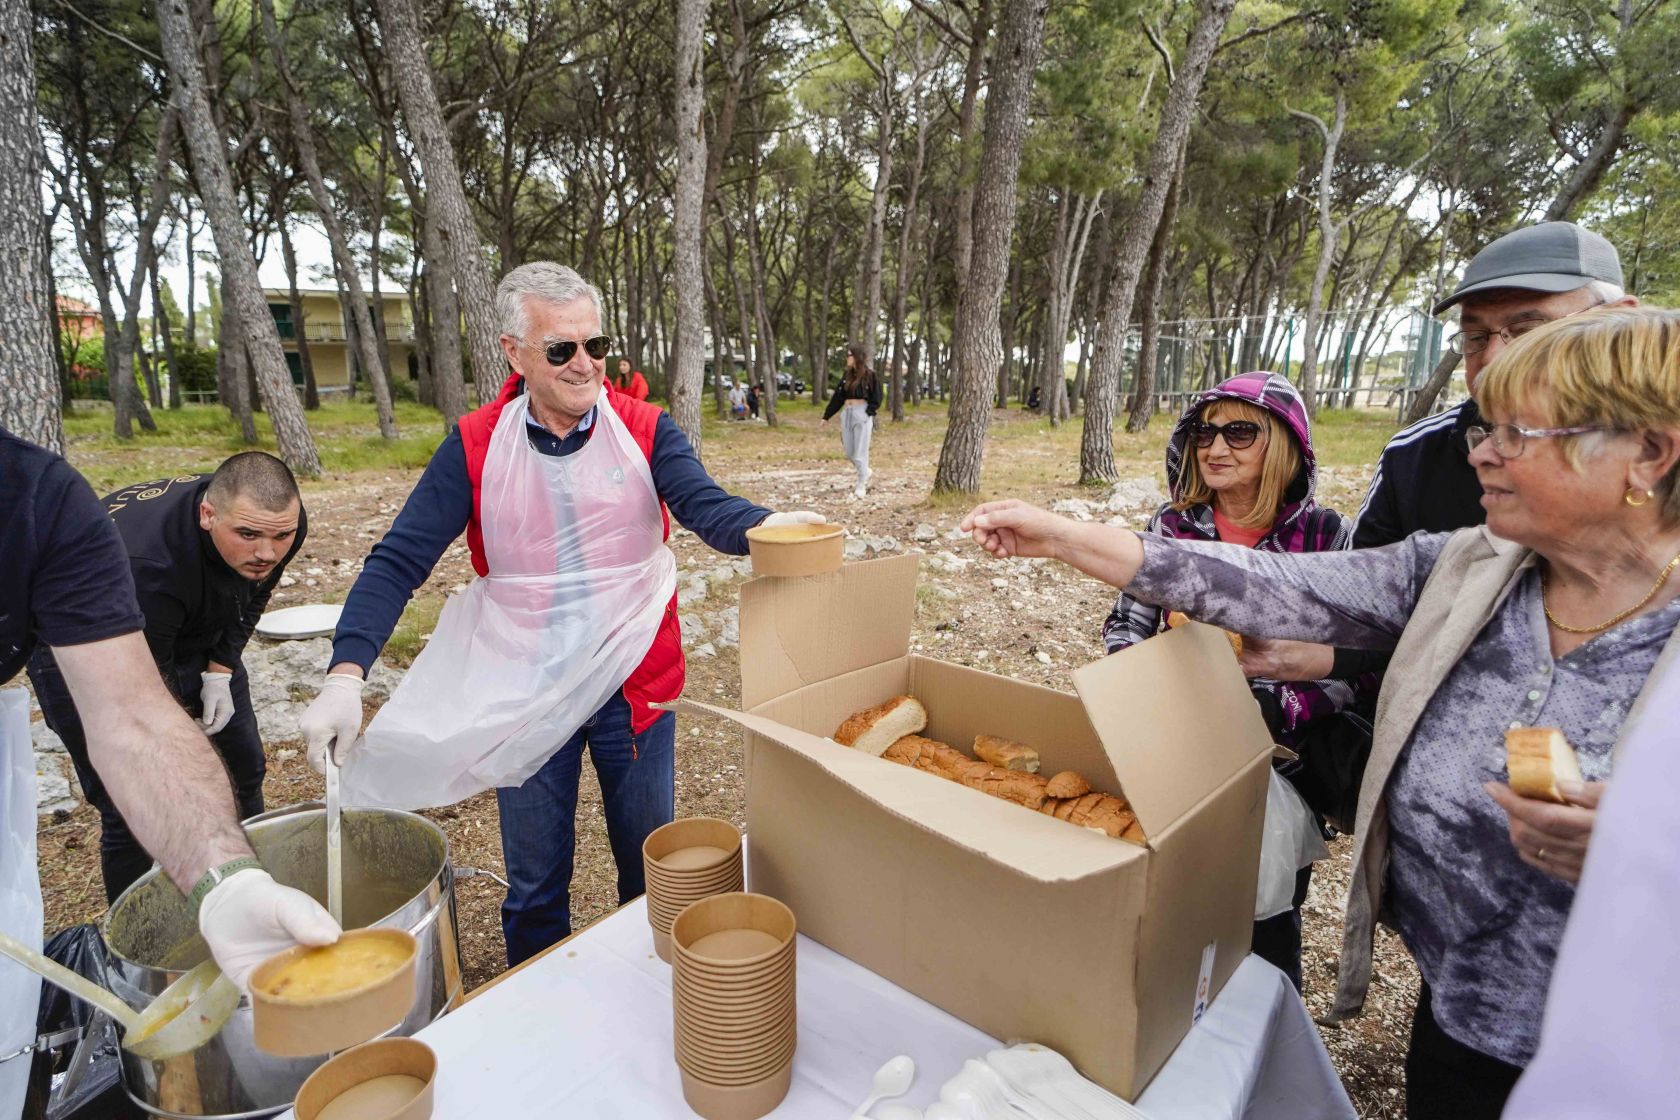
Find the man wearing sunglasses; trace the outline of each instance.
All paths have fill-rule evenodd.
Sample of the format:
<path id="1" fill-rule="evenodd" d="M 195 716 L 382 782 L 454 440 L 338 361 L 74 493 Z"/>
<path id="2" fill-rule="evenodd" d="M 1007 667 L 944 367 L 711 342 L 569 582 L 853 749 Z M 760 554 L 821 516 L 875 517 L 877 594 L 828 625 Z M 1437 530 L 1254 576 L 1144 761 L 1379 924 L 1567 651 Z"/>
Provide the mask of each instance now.
<path id="1" fill-rule="evenodd" d="M 1617 249 L 1601 236 L 1569 222 L 1547 222 L 1515 230 L 1486 245 L 1470 262 L 1453 292 L 1432 307 L 1434 316 L 1459 307 L 1458 330 L 1448 336 L 1448 345 L 1463 358 L 1467 387 L 1473 395 L 1478 376 L 1510 342 L 1545 323 L 1601 306 L 1635 306 L 1638 300 L 1625 294 Z M 1472 396 L 1459 405 L 1415 423 L 1393 436 L 1383 451 L 1353 531 L 1351 548 L 1369 548 L 1394 543 L 1418 531 L 1449 532 L 1483 523 L 1482 487 L 1469 460 L 1471 430 L 1487 427 Z M 1386 657 L 1359 651 L 1332 651 L 1329 646 L 1295 642 L 1255 643 L 1243 653 L 1246 672 L 1290 681 L 1350 676 L 1386 665 Z"/>
<path id="2" fill-rule="evenodd" d="M 582 756 L 586 749 L 598 775 L 621 903 L 644 892 L 641 845 L 647 834 L 674 817 L 674 715 L 656 707 L 679 696 L 685 675 L 672 560 L 663 543 L 671 516 L 720 553 L 744 556 L 752 526 L 824 521 L 814 512 L 773 513 L 716 485 L 669 414 L 603 384 L 611 341 L 602 331 L 601 294 L 571 268 L 536 261 L 510 271 L 496 292 L 502 347 L 512 371 L 497 399 L 466 415 L 440 446 L 387 535 L 374 547 L 343 608 L 326 683 L 302 720 L 311 763 L 322 770 L 328 750 L 346 770 L 347 791 L 362 780 L 375 799 L 384 795 L 372 775 L 385 773 L 389 804 L 441 805 L 496 786 L 509 888 L 502 920 L 510 967 L 569 935 L 575 815 Z M 460 630 L 447 609 L 404 683 L 433 682 L 394 694 L 360 746 L 362 681 L 413 593 L 464 530 L 476 572 L 488 577 L 460 592 L 464 603 L 482 604 L 477 625 Z M 460 696 L 458 713 L 439 701 L 456 680 L 483 679 L 482 693 Z M 403 706 L 435 716 L 438 732 L 404 723 Z M 413 746 L 406 770 L 378 768 Z M 476 678 L 479 655 L 493 664 L 490 677 Z M 450 739 L 451 720 L 465 731 Z M 514 682 L 498 679 L 505 664 Z"/>

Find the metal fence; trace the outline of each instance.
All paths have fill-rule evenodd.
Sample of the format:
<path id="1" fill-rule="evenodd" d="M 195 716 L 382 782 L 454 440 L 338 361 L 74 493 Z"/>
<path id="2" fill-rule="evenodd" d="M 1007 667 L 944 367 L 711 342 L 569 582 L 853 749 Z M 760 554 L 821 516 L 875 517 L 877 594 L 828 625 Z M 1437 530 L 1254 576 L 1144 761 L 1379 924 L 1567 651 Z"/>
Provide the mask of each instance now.
<path id="1" fill-rule="evenodd" d="M 1403 413 L 1442 355 L 1443 327 L 1421 308 L 1389 305 L 1360 313 L 1339 312 L 1326 315 L 1320 329 L 1315 398 L 1320 406 L 1383 409 Z M 1236 373 L 1264 368 L 1298 381 L 1303 344 L 1304 316 L 1272 314 L 1265 315 L 1162 322 L 1156 355 L 1155 390 L 1163 409 L 1181 408 L 1189 398 Z M 1135 331 L 1127 343 L 1127 381 L 1132 384 L 1141 342 Z"/>

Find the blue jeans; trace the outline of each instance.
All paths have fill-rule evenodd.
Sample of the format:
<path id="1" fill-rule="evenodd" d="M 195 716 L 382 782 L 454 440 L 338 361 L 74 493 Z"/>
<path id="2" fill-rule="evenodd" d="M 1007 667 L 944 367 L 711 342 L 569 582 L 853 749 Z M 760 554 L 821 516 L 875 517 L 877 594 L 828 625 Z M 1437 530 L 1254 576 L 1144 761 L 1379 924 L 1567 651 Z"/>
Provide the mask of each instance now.
<path id="1" fill-rule="evenodd" d="M 675 715 L 667 712 L 641 734 L 632 736 L 630 706 L 621 693 L 609 700 L 522 786 L 497 788 L 504 859 L 510 888 L 501 911 L 509 967 L 516 965 L 572 933 L 569 893 L 574 861 L 576 807 L 583 754 L 586 745 L 602 791 L 608 835 L 618 873 L 618 894 L 621 905 L 645 891 L 641 846 L 649 833 L 673 820 Z"/>

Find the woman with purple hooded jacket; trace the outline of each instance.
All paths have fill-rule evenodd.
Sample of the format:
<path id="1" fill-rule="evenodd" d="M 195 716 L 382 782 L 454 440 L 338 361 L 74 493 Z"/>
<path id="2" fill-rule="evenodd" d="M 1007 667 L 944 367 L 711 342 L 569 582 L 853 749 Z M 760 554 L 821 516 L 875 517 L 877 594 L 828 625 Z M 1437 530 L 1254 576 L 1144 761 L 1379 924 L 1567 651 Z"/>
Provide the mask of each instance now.
<path id="1" fill-rule="evenodd" d="M 1315 504 L 1316 462 L 1304 401 L 1290 382 L 1275 373 L 1251 372 L 1235 376 L 1196 397 L 1182 414 L 1167 443 L 1166 471 L 1171 499 L 1152 518 L 1146 531 L 1162 537 L 1235 543 L 1270 552 L 1314 552 L 1344 549 L 1352 527 L 1334 510 Z M 1249 684 L 1275 742 L 1293 748 L 1300 746 L 1312 723 L 1350 707 L 1369 679 L 1283 682 L 1253 676 Z M 1300 922 L 1311 873 L 1310 863 L 1298 872 L 1292 910 L 1254 922 L 1253 951 L 1286 973 L 1299 991 L 1302 985 Z M 1167 629 L 1165 612 L 1122 593 L 1103 625 L 1103 640 L 1110 655 Z M 1278 765 L 1285 779 L 1300 771 L 1300 762 Z"/>

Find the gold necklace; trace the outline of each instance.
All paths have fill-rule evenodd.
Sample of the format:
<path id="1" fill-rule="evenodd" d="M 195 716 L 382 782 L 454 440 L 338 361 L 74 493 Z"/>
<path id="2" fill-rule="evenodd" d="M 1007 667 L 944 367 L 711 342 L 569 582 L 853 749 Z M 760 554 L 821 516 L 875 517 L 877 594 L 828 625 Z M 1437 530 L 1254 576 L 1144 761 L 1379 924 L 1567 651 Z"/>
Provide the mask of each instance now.
<path id="1" fill-rule="evenodd" d="M 1553 614 L 1545 600 L 1546 589 L 1544 576 L 1542 578 L 1542 605 L 1545 616 L 1554 627 L 1571 634 L 1590 634 L 1602 632 L 1628 618 L 1651 601 L 1677 566 L 1680 566 L 1680 554 L 1677 554 L 1662 570 L 1655 583 L 1639 602 L 1615 615 L 1606 621 L 1595 626 L 1583 627 L 1572 626 L 1561 621 Z"/>

